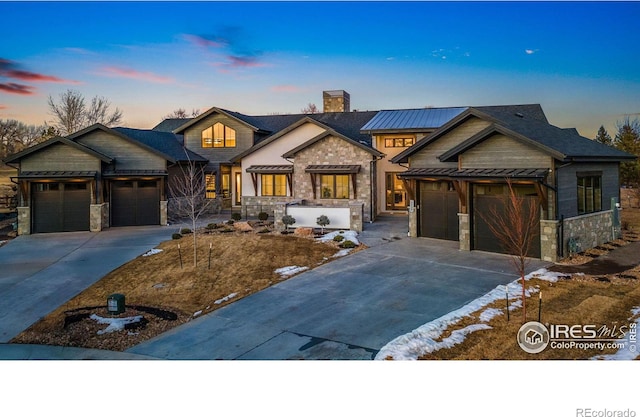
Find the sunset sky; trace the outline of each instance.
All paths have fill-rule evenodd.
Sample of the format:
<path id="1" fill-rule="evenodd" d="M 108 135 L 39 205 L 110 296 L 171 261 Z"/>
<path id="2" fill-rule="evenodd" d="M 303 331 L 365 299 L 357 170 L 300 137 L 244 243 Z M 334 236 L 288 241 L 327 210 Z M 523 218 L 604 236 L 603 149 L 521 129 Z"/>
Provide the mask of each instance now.
<path id="1" fill-rule="evenodd" d="M 297 113 L 310 102 L 322 107 L 322 90 L 343 89 L 351 94 L 351 109 L 363 110 L 482 105 L 541 103 L 551 123 L 563 127 L 577 127 L 583 136 L 593 137 L 601 124 L 613 135 L 616 123 L 627 115 L 640 117 L 640 2 L 543 2 L 440 2 L 100 2 L 0 2 L 0 119 L 16 119 L 29 124 L 41 124 L 51 119 L 46 104 L 49 94 L 55 98 L 68 89 L 77 90 L 87 98 L 103 95 L 124 112 L 124 126 L 150 129 L 175 108 L 204 110 L 216 106 L 248 114 Z"/>

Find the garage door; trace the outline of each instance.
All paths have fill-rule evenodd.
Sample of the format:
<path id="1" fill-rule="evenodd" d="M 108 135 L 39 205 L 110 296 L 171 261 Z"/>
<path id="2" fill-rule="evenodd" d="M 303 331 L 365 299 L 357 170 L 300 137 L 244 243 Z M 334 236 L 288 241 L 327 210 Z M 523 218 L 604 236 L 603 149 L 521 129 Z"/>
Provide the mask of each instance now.
<path id="1" fill-rule="evenodd" d="M 452 240 L 459 241 L 458 196 L 449 181 L 430 182 L 422 181 L 420 187 L 420 236 L 441 239 Z"/>
<path id="2" fill-rule="evenodd" d="M 474 214 L 473 219 L 474 227 L 473 234 L 474 249 L 500 253 L 507 253 L 496 237 L 491 231 L 487 222 L 491 217 L 491 211 L 494 206 L 501 217 L 504 217 L 505 209 L 504 202 L 504 198 L 508 191 L 508 186 L 499 184 L 492 184 L 490 185 L 474 185 L 473 210 Z M 533 201 L 533 206 L 536 213 L 537 224 L 535 227 L 536 233 L 539 233 L 539 200 L 533 186 L 525 186 L 513 185 L 514 190 L 519 197 L 528 200 L 524 202 L 525 208 L 531 207 L 529 201 Z M 535 235 L 528 256 L 540 258 L 540 240 L 539 235 Z"/>
<path id="3" fill-rule="evenodd" d="M 90 226 L 90 187 L 88 183 L 72 183 L 57 182 L 53 183 L 32 183 L 33 233 L 39 233 L 75 231 L 88 231 Z"/>
<path id="4" fill-rule="evenodd" d="M 116 226 L 157 225 L 160 223 L 160 194 L 159 185 L 157 180 L 132 180 L 130 181 L 116 181 L 112 182 L 111 191 L 111 225 Z"/>

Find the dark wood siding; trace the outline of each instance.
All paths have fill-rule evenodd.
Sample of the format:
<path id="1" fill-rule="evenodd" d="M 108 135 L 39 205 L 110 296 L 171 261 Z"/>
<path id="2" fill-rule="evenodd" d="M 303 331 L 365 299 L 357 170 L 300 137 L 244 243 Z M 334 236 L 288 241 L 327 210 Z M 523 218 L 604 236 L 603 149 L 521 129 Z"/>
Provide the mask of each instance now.
<path id="1" fill-rule="evenodd" d="M 578 216 L 577 197 L 577 174 L 583 172 L 602 172 L 602 210 L 610 210 L 610 199 L 613 197 L 619 198 L 620 193 L 619 174 L 619 167 L 618 163 L 571 163 L 556 170 L 557 174 L 558 200 L 558 220 L 562 215 L 566 218 Z"/>
<path id="2" fill-rule="evenodd" d="M 22 159 L 20 164 L 21 172 L 36 171 L 100 171 L 101 164 L 99 159 L 69 145 L 59 143 L 47 147 Z"/>
<path id="3" fill-rule="evenodd" d="M 101 152 L 116 159 L 116 170 L 162 170 L 166 169 L 166 159 L 159 155 L 119 136 L 102 131 L 94 131 L 78 139 L 78 142 L 83 144 L 99 152 Z"/>

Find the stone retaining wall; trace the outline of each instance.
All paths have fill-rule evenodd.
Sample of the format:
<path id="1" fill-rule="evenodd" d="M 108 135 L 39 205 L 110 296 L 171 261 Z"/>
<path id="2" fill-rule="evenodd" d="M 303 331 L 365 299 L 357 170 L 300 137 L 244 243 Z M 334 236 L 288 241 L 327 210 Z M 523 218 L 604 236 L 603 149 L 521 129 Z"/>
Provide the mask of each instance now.
<path id="1" fill-rule="evenodd" d="M 571 238 L 576 239 L 578 245 L 577 251 L 583 251 L 613 240 L 617 238 L 614 234 L 612 226 L 612 210 L 605 211 L 564 219 L 563 224 L 563 247 L 565 256 L 569 255 L 569 249 L 568 245 Z"/>

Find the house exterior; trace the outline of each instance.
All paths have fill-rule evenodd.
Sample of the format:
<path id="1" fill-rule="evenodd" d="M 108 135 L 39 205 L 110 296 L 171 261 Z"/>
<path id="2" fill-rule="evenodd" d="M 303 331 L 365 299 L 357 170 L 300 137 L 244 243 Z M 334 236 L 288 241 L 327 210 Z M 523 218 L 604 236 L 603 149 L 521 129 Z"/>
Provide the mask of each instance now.
<path id="1" fill-rule="evenodd" d="M 569 245 L 591 247 L 612 239 L 612 203 L 619 199 L 618 163 L 635 157 L 580 136 L 575 129 L 563 129 L 550 125 L 539 104 L 367 111 L 350 111 L 350 96 L 344 90 L 324 91 L 322 113 L 308 114 L 250 116 L 215 106 L 193 119 L 167 119 L 150 130 L 93 126 L 63 138 L 57 137 L 7 158 L 6 163 L 17 168 L 20 193 L 19 234 L 80 230 L 98 231 L 111 226 L 166 224 L 171 210 L 168 183 L 173 176 L 181 175 L 180 164 L 198 163 L 206 173 L 206 198 L 214 200 L 213 210 L 232 209 L 252 217 L 263 211 L 275 217 L 276 225 L 287 211 L 303 209 L 315 214 L 332 210 L 346 210 L 347 226 L 361 231 L 363 222 L 373 222 L 380 213 L 408 214 L 409 236 L 456 240 L 461 250 L 503 251 L 488 228 L 487 213 L 500 202 L 509 182 L 521 198 L 533 201 L 539 223 L 539 237 L 529 255 L 552 261 L 565 254 Z"/>
<path id="2" fill-rule="evenodd" d="M 499 212 L 503 203 L 501 197 L 508 192 L 507 182 L 511 183 L 518 197 L 533 200 L 539 222 L 539 237 L 535 240 L 530 256 L 552 261 L 566 253 L 570 240 L 581 242 L 584 248 L 592 247 L 613 239 L 612 202 L 619 201 L 618 163 L 635 157 L 578 135 L 575 129 L 563 129 L 550 125 L 539 105 L 469 107 L 426 137 L 393 158 L 394 163 L 407 164 L 409 168 L 400 175 L 416 207 L 409 212 L 409 235 L 460 241 L 460 250 L 485 250 L 495 252 L 503 251 L 488 225 L 490 209 L 497 206 Z"/>

